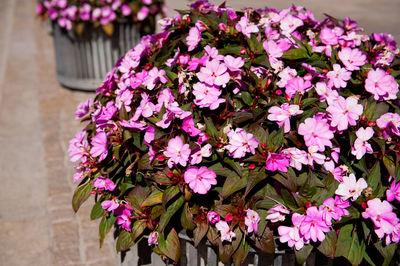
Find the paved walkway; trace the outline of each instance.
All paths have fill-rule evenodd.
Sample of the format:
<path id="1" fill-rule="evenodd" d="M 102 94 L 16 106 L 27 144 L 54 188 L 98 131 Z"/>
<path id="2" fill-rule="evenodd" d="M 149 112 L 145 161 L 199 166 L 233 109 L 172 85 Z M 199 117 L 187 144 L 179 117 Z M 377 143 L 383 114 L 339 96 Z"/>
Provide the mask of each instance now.
<path id="1" fill-rule="evenodd" d="M 75 185 L 72 183 L 73 165 L 68 162 L 67 149 L 68 141 L 81 126 L 73 120 L 75 108 L 79 102 L 93 96 L 93 94 L 68 90 L 60 87 L 55 78 L 54 54 L 51 36 L 46 33 L 44 25 L 34 16 L 35 0 L 0 0 L 0 170 L 0 265 L 8 266 L 43 265 L 113 265 L 115 260 L 113 240 L 109 235 L 103 248 L 98 249 L 98 221 L 89 221 L 90 204 L 85 204 L 77 214 L 73 213 L 70 202 Z M 398 0 L 330 0 L 328 7 L 323 0 L 305 0 L 293 2 L 306 5 L 317 14 L 325 12 L 340 18 L 350 16 L 359 20 L 361 25 L 371 31 L 387 31 L 393 33 L 400 41 L 399 12 Z M 185 8 L 187 2 L 176 0 L 167 0 L 171 10 Z M 271 7 L 283 8 L 289 5 L 277 0 L 268 0 Z M 262 7 L 266 1 L 259 0 L 244 2 L 248 5 Z M 230 6 L 239 7 L 244 1 L 234 0 L 228 1 Z"/>

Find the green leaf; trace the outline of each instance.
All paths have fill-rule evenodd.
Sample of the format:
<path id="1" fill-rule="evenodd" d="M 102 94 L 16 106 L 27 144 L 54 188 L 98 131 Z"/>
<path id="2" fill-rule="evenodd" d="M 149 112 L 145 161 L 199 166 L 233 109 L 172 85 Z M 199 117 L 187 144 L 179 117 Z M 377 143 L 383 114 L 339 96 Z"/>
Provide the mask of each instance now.
<path id="1" fill-rule="evenodd" d="M 365 242 L 359 238 L 357 230 L 356 224 L 347 224 L 342 226 L 340 230 L 336 247 L 335 257 L 344 256 L 352 265 L 356 265 L 360 264 L 363 259 L 365 251 Z"/>
<path id="2" fill-rule="evenodd" d="M 117 239 L 116 248 L 116 249 L 118 252 L 127 250 L 135 244 L 133 240 L 132 239 L 131 234 L 127 231 L 123 230 L 119 235 Z"/>
<path id="3" fill-rule="evenodd" d="M 204 117 L 204 119 L 206 127 L 206 131 L 208 135 L 214 138 L 217 138 L 218 134 L 218 130 L 215 127 L 211 119 L 210 119 L 206 117 Z"/>
<path id="4" fill-rule="evenodd" d="M 221 194 L 223 198 L 226 198 L 236 192 L 246 187 L 247 185 L 247 179 L 246 177 L 242 177 L 242 178 L 236 175 L 237 176 L 227 178 L 224 183 L 224 184 L 222 188 Z"/>
<path id="5" fill-rule="evenodd" d="M 246 195 L 260 182 L 266 178 L 267 178 L 267 174 L 265 172 L 263 168 L 261 171 L 262 172 L 253 171 L 249 173 L 247 180 L 247 184 L 245 192 L 245 196 Z"/>
<path id="6" fill-rule="evenodd" d="M 162 197 L 162 203 L 164 207 L 165 207 L 167 203 L 177 195 L 180 191 L 178 186 L 177 186 L 174 185 L 169 187 L 163 192 Z"/>
<path id="7" fill-rule="evenodd" d="M 380 184 L 381 177 L 380 162 L 378 161 L 371 170 L 369 175 L 367 176 L 367 180 L 368 186 L 372 188 L 373 192 L 378 186 L 378 184 Z"/>
<path id="8" fill-rule="evenodd" d="M 159 231 L 162 232 L 168 224 L 172 217 L 181 207 L 185 201 L 184 196 L 180 196 L 179 198 L 168 207 L 165 213 L 161 216 L 159 226 Z"/>
<path id="9" fill-rule="evenodd" d="M 100 247 L 102 247 L 104 240 L 104 239 L 107 234 L 111 229 L 116 220 L 116 218 L 113 213 L 109 213 L 111 214 L 107 217 L 105 216 L 104 215 L 100 223 L 99 227 L 100 243 Z"/>
<path id="10" fill-rule="evenodd" d="M 149 194 L 149 191 L 145 188 L 141 186 L 136 186 L 135 188 L 131 190 L 127 196 L 126 195 L 125 200 L 129 203 L 131 207 L 133 207 L 136 212 L 142 212 L 141 207 L 141 205 L 145 199 Z"/>
<path id="11" fill-rule="evenodd" d="M 383 162 L 387 170 L 390 175 L 390 176 L 394 177 L 396 176 L 395 165 L 392 159 L 389 158 L 388 155 L 385 155 L 383 158 Z"/>
<path id="12" fill-rule="evenodd" d="M 199 223 L 196 223 L 197 227 L 195 228 L 193 232 L 194 246 L 196 248 L 200 242 L 204 237 L 207 233 L 208 229 L 208 224 L 206 220 L 203 221 Z"/>
<path id="13" fill-rule="evenodd" d="M 232 168 L 241 178 L 242 174 L 242 168 L 239 163 L 239 162 L 236 161 L 232 159 L 228 156 L 224 156 L 226 157 L 223 157 L 223 162 L 231 167 L 232 167 Z"/>
<path id="14" fill-rule="evenodd" d="M 186 202 L 183 208 L 180 221 L 184 229 L 191 231 L 196 227 L 196 225 L 193 221 L 192 215 L 190 211 L 188 202 Z"/>
<path id="15" fill-rule="evenodd" d="M 250 246 L 245 239 L 246 238 L 243 238 L 242 243 L 235 252 L 232 257 L 234 265 L 237 266 L 238 266 L 242 265 L 246 258 L 249 252 Z"/>
<path id="16" fill-rule="evenodd" d="M 233 122 L 239 124 L 247 121 L 253 118 L 253 114 L 249 112 L 235 112 L 232 118 Z"/>
<path id="17" fill-rule="evenodd" d="M 99 201 L 95 203 L 92 209 L 90 216 L 91 220 L 94 220 L 99 218 L 103 216 L 104 214 L 104 210 L 101 205 L 101 202 Z"/>
<path id="18" fill-rule="evenodd" d="M 318 250 L 327 257 L 334 258 L 336 249 L 337 237 L 335 230 L 331 230 L 331 231 L 326 234 L 325 233 L 325 238 L 323 242 L 318 246 Z"/>
<path id="19" fill-rule="evenodd" d="M 386 266 L 389 265 L 397 249 L 398 244 L 394 243 L 391 244 L 387 246 L 383 246 L 382 241 L 381 239 L 379 242 L 375 243 L 375 246 L 379 252 L 384 258 L 384 263 L 383 261 L 382 266 Z"/>
<path id="20" fill-rule="evenodd" d="M 313 249 L 313 246 L 310 244 L 306 245 L 303 245 L 305 246 L 301 249 L 300 250 L 294 249 L 295 254 L 296 258 L 296 262 L 299 264 L 303 264 L 307 259 Z"/>
<path id="21" fill-rule="evenodd" d="M 81 205 L 88 199 L 93 188 L 92 184 L 90 182 L 88 183 L 87 183 L 78 187 L 77 188 L 74 193 L 72 200 L 72 206 L 74 211 L 77 212 Z"/>
<path id="22" fill-rule="evenodd" d="M 179 238 L 177 233 L 174 228 L 172 228 L 168 235 L 166 239 L 164 239 L 164 234 L 160 233 L 158 240 L 158 246 L 161 252 L 168 257 L 176 262 L 178 262 L 178 261 L 180 257 L 180 250 L 181 250 Z"/>
<path id="23" fill-rule="evenodd" d="M 310 57 L 308 53 L 307 49 L 303 48 L 297 48 L 295 49 L 291 49 L 285 52 L 282 57 L 284 59 L 294 60 L 301 59 L 306 59 Z"/>
<path id="24" fill-rule="evenodd" d="M 137 220 L 133 223 L 131 233 L 130 232 L 131 238 L 134 242 L 136 242 L 139 236 L 143 234 L 143 233 L 146 228 L 146 220 Z"/>
<path id="25" fill-rule="evenodd" d="M 146 207 L 151 206 L 162 203 L 163 192 L 157 189 L 153 189 L 155 190 L 145 199 L 141 205 L 141 207 Z"/>
<path id="26" fill-rule="evenodd" d="M 275 244 L 274 240 L 273 233 L 269 228 L 270 227 L 266 226 L 263 231 L 259 232 L 260 234 L 260 236 L 256 238 L 255 244 L 257 248 L 266 253 L 273 254 L 275 251 Z"/>
<path id="27" fill-rule="evenodd" d="M 250 106 L 251 104 L 252 106 L 253 100 L 249 92 L 247 91 L 242 91 L 241 93 L 241 97 L 244 103 Z"/>
<path id="28" fill-rule="evenodd" d="M 289 191 L 285 189 L 282 189 L 281 191 L 281 195 L 284 202 L 286 206 L 293 210 L 296 210 L 298 207 L 295 200 Z"/>

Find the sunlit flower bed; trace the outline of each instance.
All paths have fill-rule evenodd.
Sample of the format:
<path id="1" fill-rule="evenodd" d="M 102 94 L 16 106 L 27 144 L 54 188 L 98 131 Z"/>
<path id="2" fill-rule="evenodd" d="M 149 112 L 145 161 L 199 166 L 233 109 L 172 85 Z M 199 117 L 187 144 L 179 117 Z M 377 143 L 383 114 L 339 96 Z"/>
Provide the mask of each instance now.
<path id="1" fill-rule="evenodd" d="M 157 253 L 177 261 L 180 253 L 178 234 L 184 228 L 196 245 L 204 238 L 219 248 L 220 261 L 226 262 L 232 259 L 238 266 L 245 258 L 252 246 L 256 251 L 274 253 L 276 248 L 293 248 L 299 263 L 303 263 L 314 248 L 328 257 L 344 257 L 354 264 L 365 262 L 378 265 L 389 262 L 395 253 L 400 236 L 398 212 L 400 196 L 400 169 L 399 164 L 400 128 L 398 76 L 400 67 L 396 43 L 390 34 L 363 35 L 356 22 L 348 18 L 341 21 L 328 16 L 324 21 L 317 21 L 311 12 L 296 6 L 280 11 L 267 8 L 263 10 L 246 9 L 238 12 L 224 6 L 216 6 L 205 1 L 197 1 L 191 5 L 191 10 L 160 21 L 164 32 L 144 38 L 115 65 L 95 97 L 80 104 L 75 116 L 88 124 L 70 142 L 69 152 L 72 161 L 77 162 L 74 182 L 80 183 L 72 200 L 75 211 L 93 193 L 96 201 L 91 215 L 92 219 L 100 218 L 100 241 L 114 225 L 118 228 L 117 250 L 127 249 L 144 237 Z"/>

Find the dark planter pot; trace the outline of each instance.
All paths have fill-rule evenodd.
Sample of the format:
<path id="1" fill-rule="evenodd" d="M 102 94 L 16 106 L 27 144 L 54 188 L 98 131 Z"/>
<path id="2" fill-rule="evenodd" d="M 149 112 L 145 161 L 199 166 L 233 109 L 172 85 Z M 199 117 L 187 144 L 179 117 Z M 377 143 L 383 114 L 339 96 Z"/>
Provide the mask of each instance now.
<path id="1" fill-rule="evenodd" d="M 81 37 L 72 30 L 68 31 L 59 27 L 57 23 L 52 23 L 52 31 L 54 39 L 57 78 L 60 84 L 68 88 L 82 90 L 92 91 L 101 86 L 107 72 L 111 70 L 117 60 L 140 41 L 141 35 L 135 24 L 131 22 L 121 21 L 114 24 L 114 32 L 112 36 L 108 36 L 100 27 L 86 27 Z"/>

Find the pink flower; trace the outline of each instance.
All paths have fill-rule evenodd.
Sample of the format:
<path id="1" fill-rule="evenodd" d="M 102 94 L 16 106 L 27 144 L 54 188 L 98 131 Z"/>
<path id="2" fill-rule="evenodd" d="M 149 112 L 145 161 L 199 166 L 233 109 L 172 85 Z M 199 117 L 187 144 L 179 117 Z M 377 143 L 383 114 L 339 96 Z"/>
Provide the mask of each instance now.
<path id="1" fill-rule="evenodd" d="M 282 34 L 287 35 L 285 36 L 290 36 L 291 33 L 304 24 L 302 20 L 293 16 L 289 14 L 290 15 L 285 16 L 280 22 L 280 29 L 282 30 Z"/>
<path id="2" fill-rule="evenodd" d="M 285 220 L 285 216 L 290 213 L 290 211 L 280 204 L 275 205 L 275 206 L 268 210 L 269 215 L 266 216 L 266 219 L 272 221 L 270 222 L 274 223 Z"/>
<path id="3" fill-rule="evenodd" d="M 330 231 L 330 229 L 323 218 L 323 212 L 318 210 L 317 207 L 313 206 L 313 207 L 308 208 L 306 212 L 306 215 L 300 226 L 300 232 L 303 236 L 305 240 L 313 240 L 315 243 L 318 240 L 322 242 L 325 238 L 325 233 Z"/>
<path id="4" fill-rule="evenodd" d="M 329 103 L 327 104 L 332 104 L 339 96 L 338 92 L 336 90 L 332 90 L 331 88 L 327 86 L 325 82 L 317 82 L 315 86 L 315 90 L 318 95 L 320 96 L 320 100 L 322 101 L 326 101 Z"/>
<path id="5" fill-rule="evenodd" d="M 350 214 L 349 213 L 345 208 L 349 207 L 350 203 L 347 201 L 342 201 L 337 195 L 334 200 L 332 197 L 327 198 L 319 208 L 319 210 L 323 212 L 323 218 L 327 225 L 330 226 L 332 225 L 332 219 L 338 221 L 340 220 L 342 216 Z"/>
<path id="6" fill-rule="evenodd" d="M 206 83 L 210 86 L 216 85 L 225 87 L 228 82 L 229 82 L 230 78 L 230 76 L 224 63 L 220 63 L 218 60 L 214 59 L 215 60 L 207 61 L 205 67 L 201 67 L 200 70 L 197 74 L 198 79 L 202 82 Z"/>
<path id="7" fill-rule="evenodd" d="M 182 127 L 182 129 L 186 132 L 192 137 L 194 137 L 200 134 L 201 131 L 195 127 L 193 119 L 191 116 L 188 117 L 183 120 Z"/>
<path id="8" fill-rule="evenodd" d="M 295 168 L 300 171 L 302 169 L 302 165 L 308 165 L 309 163 L 308 156 L 307 152 L 304 151 L 294 147 L 292 147 L 282 150 L 282 154 L 286 155 L 286 157 L 290 159 L 290 166 Z"/>
<path id="9" fill-rule="evenodd" d="M 75 119 L 79 119 L 83 117 L 88 114 L 91 107 L 92 107 L 93 103 L 92 99 L 88 98 L 90 99 L 88 99 L 84 101 L 79 104 L 75 113 Z"/>
<path id="10" fill-rule="evenodd" d="M 382 116 L 378 119 L 376 121 L 377 126 L 382 130 L 384 130 L 383 133 L 384 137 L 387 138 L 390 136 L 395 135 L 400 136 L 400 115 L 397 113 L 388 113 L 381 115 Z"/>
<path id="11" fill-rule="evenodd" d="M 394 200 L 395 198 L 398 201 L 400 201 L 400 181 L 397 185 L 396 182 L 397 181 L 393 181 L 391 185 L 390 189 L 387 190 L 386 193 L 387 200 L 390 202 Z"/>
<path id="12" fill-rule="evenodd" d="M 327 75 L 328 79 L 329 77 L 328 85 L 329 87 L 333 87 L 333 86 L 337 88 L 345 88 L 347 84 L 347 81 L 351 79 L 351 72 L 347 71 L 345 68 L 341 68 L 339 64 L 334 64 L 333 66 L 333 70 L 328 72 Z"/>
<path id="13" fill-rule="evenodd" d="M 167 82 L 165 70 L 162 69 L 160 70 L 159 71 L 157 67 L 153 67 L 148 73 L 147 77 L 146 77 L 144 82 L 146 87 L 150 90 L 153 90 L 157 82 L 159 81 L 164 84 Z"/>
<path id="14" fill-rule="evenodd" d="M 258 213 L 250 209 L 248 209 L 244 211 L 246 211 L 245 224 L 247 227 L 247 233 L 252 233 L 253 231 L 256 235 L 258 231 L 258 224 L 260 220 L 260 217 Z"/>
<path id="15" fill-rule="evenodd" d="M 349 48 L 350 47 L 346 47 L 341 49 L 342 50 L 338 52 L 338 56 L 339 58 L 345 66 L 347 70 L 353 71 L 354 70 L 358 70 L 361 68 L 358 68 L 366 63 L 366 55 L 358 49 L 357 48 L 353 49 Z"/>
<path id="16" fill-rule="evenodd" d="M 318 147 L 313 145 L 308 147 L 308 155 L 307 153 L 308 164 L 312 166 L 314 161 L 318 164 L 323 164 L 325 161 L 325 155 L 318 153 Z"/>
<path id="17" fill-rule="evenodd" d="M 197 27 L 193 27 L 189 30 L 189 34 L 186 38 L 187 43 L 188 47 L 188 51 L 190 51 L 194 50 L 197 46 L 201 39 L 201 33 Z"/>
<path id="18" fill-rule="evenodd" d="M 113 191 L 115 189 L 116 185 L 110 179 L 100 176 L 93 181 L 93 186 L 99 189 L 100 191 L 105 190 Z"/>
<path id="19" fill-rule="evenodd" d="M 287 81 L 285 88 L 285 91 L 288 97 L 293 98 L 296 94 L 297 93 L 301 93 L 301 94 L 307 91 L 311 86 L 311 82 L 308 80 L 305 81 L 302 77 L 297 77 Z"/>
<path id="20" fill-rule="evenodd" d="M 340 196 L 343 201 L 348 200 L 346 199 L 352 198 L 352 201 L 355 201 L 361 194 L 364 189 L 368 187 L 368 185 L 364 179 L 360 178 L 357 182 L 354 174 L 350 174 L 349 176 L 344 176 L 343 178 L 343 182 L 340 184 L 335 192 L 336 195 Z"/>
<path id="21" fill-rule="evenodd" d="M 201 163 L 203 157 L 208 157 L 212 155 L 211 150 L 212 146 L 209 144 L 204 145 L 200 150 L 199 148 L 195 153 L 194 152 L 191 156 L 190 160 L 190 164 L 194 165 L 195 164 Z"/>
<path id="22" fill-rule="evenodd" d="M 396 95 L 399 90 L 399 86 L 394 77 L 387 73 L 383 70 L 379 68 L 375 70 L 371 69 L 368 73 L 368 76 L 365 82 L 365 89 L 369 92 L 374 95 L 374 100 L 388 100 L 397 99 Z"/>
<path id="23" fill-rule="evenodd" d="M 289 103 L 284 103 L 279 107 L 275 106 L 271 107 L 268 111 L 270 113 L 267 118 L 272 121 L 277 121 L 280 128 L 284 123 L 284 132 L 287 133 L 290 131 L 290 117 L 303 113 L 303 112 L 298 105 L 289 105 Z"/>
<path id="24" fill-rule="evenodd" d="M 291 247 L 295 246 L 296 250 L 300 250 L 304 245 L 304 240 L 300 233 L 299 227 L 304 219 L 304 216 L 297 213 L 292 214 L 292 220 L 293 226 L 291 227 L 283 226 L 279 226 L 278 228 L 278 232 L 280 236 L 280 242 L 283 243 L 288 242 L 288 246 Z"/>
<path id="25" fill-rule="evenodd" d="M 149 11 L 150 11 L 148 7 L 144 6 L 139 10 L 138 14 L 137 12 L 137 17 L 138 21 L 142 21 L 148 17 L 149 13 Z"/>
<path id="26" fill-rule="evenodd" d="M 236 29 L 237 30 L 242 33 L 248 38 L 252 37 L 251 36 L 251 33 L 255 33 L 259 31 L 258 27 L 253 23 L 249 22 L 248 18 L 246 16 L 242 16 L 239 22 L 238 21 L 235 27 Z"/>
<path id="27" fill-rule="evenodd" d="M 325 27 L 321 30 L 320 36 L 322 44 L 323 43 L 326 45 L 330 45 L 334 46 L 334 45 L 338 44 L 338 37 L 335 32 L 332 29 Z"/>
<path id="28" fill-rule="evenodd" d="M 90 150 L 90 154 L 94 157 L 100 156 L 99 161 L 101 161 L 106 158 L 106 157 L 108 154 L 108 147 L 107 136 L 105 132 L 101 131 L 96 134 L 96 135 L 91 141 L 92 148 Z"/>
<path id="29" fill-rule="evenodd" d="M 285 155 L 273 153 L 269 153 L 267 158 L 266 161 L 266 170 L 272 171 L 276 171 L 276 170 L 284 172 L 287 172 L 287 168 L 289 165 L 289 160 Z"/>
<path id="30" fill-rule="evenodd" d="M 88 141 L 85 139 L 86 131 L 84 128 L 83 130 L 76 133 L 75 138 L 71 139 L 69 143 L 68 151 L 70 159 L 71 162 L 75 162 L 79 160 L 83 163 L 86 162 L 88 155 Z"/>
<path id="31" fill-rule="evenodd" d="M 138 121 L 135 121 L 131 118 L 129 121 L 123 120 L 118 123 L 123 127 L 128 128 L 141 130 L 141 131 L 145 129 L 147 126 L 146 122 L 142 121 L 136 122 Z"/>
<path id="32" fill-rule="evenodd" d="M 154 245 L 158 245 L 158 232 L 156 231 L 154 231 L 150 233 L 148 237 L 148 246 Z"/>
<path id="33" fill-rule="evenodd" d="M 142 116 L 146 118 L 152 116 L 156 108 L 154 104 L 150 101 L 147 93 L 143 93 L 142 92 L 141 97 L 142 98 L 140 104 L 137 108 L 133 117 L 132 116 L 132 120 L 137 121 L 141 115 Z"/>
<path id="34" fill-rule="evenodd" d="M 194 103 L 200 107 L 203 108 L 207 107 L 213 110 L 217 109 L 221 103 L 225 102 L 226 100 L 218 97 L 221 95 L 222 91 L 217 88 L 219 87 L 213 86 L 209 86 L 203 83 L 198 82 L 193 85 L 193 90 L 192 92 L 195 96 Z"/>
<path id="35" fill-rule="evenodd" d="M 280 81 L 276 83 L 277 86 L 281 88 L 284 88 L 289 80 L 290 80 L 296 77 L 297 73 L 298 72 L 294 69 L 289 68 L 291 67 L 286 67 L 286 68 L 279 72 L 278 76 L 280 77 Z"/>
<path id="36" fill-rule="evenodd" d="M 317 146 L 319 151 L 325 151 L 325 146 L 332 147 L 332 142 L 330 141 L 334 136 L 333 132 L 331 131 L 326 119 L 322 118 L 319 114 L 311 118 L 307 118 L 303 123 L 299 125 L 298 132 L 299 134 L 304 136 L 305 143 L 308 147 L 313 146 Z"/>
<path id="37" fill-rule="evenodd" d="M 269 57 L 276 58 L 278 58 L 282 56 L 283 55 L 283 51 L 282 50 L 274 40 L 265 40 L 263 44 L 263 47 L 267 53 Z"/>
<path id="38" fill-rule="evenodd" d="M 253 154 L 255 154 L 255 150 L 258 146 L 259 142 L 256 138 L 253 137 L 253 134 L 249 133 L 247 133 L 244 129 L 240 128 L 236 128 L 235 130 L 231 130 L 226 134 L 229 138 L 229 144 L 224 147 L 230 152 L 229 156 L 233 156 L 233 158 L 241 158 L 245 156 L 247 152 L 249 152 Z"/>
<path id="39" fill-rule="evenodd" d="M 340 95 L 336 100 L 330 104 L 326 110 L 330 113 L 331 121 L 331 126 L 336 127 L 340 131 L 346 130 L 349 125 L 355 126 L 360 116 L 363 112 L 363 105 L 359 104 L 357 98 L 353 97 L 344 98 Z"/>
<path id="40" fill-rule="evenodd" d="M 399 221 L 396 215 L 393 211 L 391 204 L 385 200 L 381 201 L 380 199 L 377 198 L 367 201 L 368 208 L 362 214 L 363 218 L 367 219 L 369 218 L 373 221 L 374 225 L 375 232 L 379 238 L 383 238 L 385 234 L 390 234 L 394 231 L 395 227 Z"/>
<path id="41" fill-rule="evenodd" d="M 221 235 L 221 240 L 224 241 L 232 242 L 232 239 L 236 237 L 236 234 L 232 231 L 227 223 L 227 222 L 221 220 L 215 224 L 216 227 L 219 231 Z"/>
<path id="42" fill-rule="evenodd" d="M 215 185 L 217 184 L 216 175 L 213 171 L 204 166 L 202 166 L 199 168 L 193 166 L 188 168 L 184 174 L 184 178 L 186 183 L 190 185 L 188 186 L 196 193 L 202 194 L 206 194 L 211 188 L 211 185 Z"/>
<path id="43" fill-rule="evenodd" d="M 133 93 L 130 90 L 126 89 L 125 90 L 121 90 L 118 94 L 115 100 L 115 105 L 119 110 L 124 106 L 127 112 L 130 112 L 131 110 L 130 104 L 133 97 Z"/>
<path id="44" fill-rule="evenodd" d="M 164 151 L 164 155 L 170 158 L 168 161 L 168 168 L 172 168 L 173 164 L 180 164 L 185 167 L 189 158 L 191 151 L 189 147 L 189 144 L 183 144 L 181 137 L 177 136 L 174 138 L 169 140 L 167 149 L 168 150 Z"/>
<path id="45" fill-rule="evenodd" d="M 122 205 L 114 211 L 115 215 L 117 215 L 117 224 L 120 225 L 121 225 L 121 227 L 127 231 L 131 231 L 131 210 L 127 207 Z"/>
<path id="46" fill-rule="evenodd" d="M 211 212 L 208 212 L 207 216 L 208 220 L 211 224 L 214 224 L 220 221 L 220 215 L 214 211 L 209 211 Z"/>
<path id="47" fill-rule="evenodd" d="M 242 68 L 245 62 L 242 57 L 236 57 L 236 58 L 230 55 L 228 55 L 224 57 L 224 62 L 228 69 L 233 72 L 237 71 L 241 71 L 241 66 Z"/>
<path id="48" fill-rule="evenodd" d="M 115 210 L 120 206 L 119 203 L 114 200 L 106 200 L 101 203 L 102 208 L 105 210 L 109 211 L 113 211 Z"/>
<path id="49" fill-rule="evenodd" d="M 356 133 L 357 137 L 357 138 L 351 151 L 352 154 L 355 155 L 357 160 L 360 160 L 365 154 L 366 153 L 372 153 L 373 151 L 372 147 L 370 146 L 372 145 L 367 142 L 374 134 L 374 130 L 370 127 L 366 127 L 368 128 L 359 128 Z"/>

